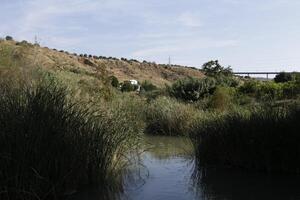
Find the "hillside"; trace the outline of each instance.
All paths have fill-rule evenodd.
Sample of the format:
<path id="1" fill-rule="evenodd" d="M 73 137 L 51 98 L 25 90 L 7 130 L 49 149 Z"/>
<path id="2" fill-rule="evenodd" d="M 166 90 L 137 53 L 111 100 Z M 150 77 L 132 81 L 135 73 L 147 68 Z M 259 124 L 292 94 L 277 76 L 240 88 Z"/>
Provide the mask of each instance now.
<path id="1" fill-rule="evenodd" d="M 71 82 L 75 80 L 78 81 L 84 81 L 97 79 L 103 82 L 103 78 L 113 75 L 117 77 L 120 82 L 131 79 L 135 79 L 141 82 L 145 80 L 149 80 L 158 87 L 162 87 L 166 84 L 170 84 L 176 80 L 188 76 L 201 78 L 203 76 L 202 72 L 194 68 L 191 68 L 175 65 L 170 66 L 146 62 L 140 62 L 136 60 L 118 59 L 112 57 L 108 58 L 89 55 L 90 56 L 84 55 L 71 54 L 67 52 L 50 49 L 46 47 L 42 47 L 25 42 L 20 42 L 0 40 L 0 65 L 2 73 L 10 67 L 34 67 L 38 69 L 54 72 Z"/>

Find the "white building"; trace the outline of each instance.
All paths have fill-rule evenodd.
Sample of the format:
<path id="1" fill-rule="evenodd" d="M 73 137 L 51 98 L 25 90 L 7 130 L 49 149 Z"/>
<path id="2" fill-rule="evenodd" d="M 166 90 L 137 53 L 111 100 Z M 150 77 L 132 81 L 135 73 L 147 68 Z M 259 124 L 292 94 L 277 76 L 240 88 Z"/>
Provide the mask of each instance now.
<path id="1" fill-rule="evenodd" d="M 129 80 L 132 85 L 138 85 L 138 81 L 136 80 Z"/>

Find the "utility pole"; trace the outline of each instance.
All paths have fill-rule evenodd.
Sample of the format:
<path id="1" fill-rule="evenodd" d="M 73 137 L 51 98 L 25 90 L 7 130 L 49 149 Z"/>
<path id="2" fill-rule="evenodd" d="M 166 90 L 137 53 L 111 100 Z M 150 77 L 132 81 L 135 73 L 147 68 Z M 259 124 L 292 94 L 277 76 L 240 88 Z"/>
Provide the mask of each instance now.
<path id="1" fill-rule="evenodd" d="M 35 35 L 34 40 L 34 44 L 37 45 L 39 44 L 37 35 Z"/>
<path id="2" fill-rule="evenodd" d="M 170 68 L 171 66 L 171 57 L 169 55 L 168 64 Z"/>

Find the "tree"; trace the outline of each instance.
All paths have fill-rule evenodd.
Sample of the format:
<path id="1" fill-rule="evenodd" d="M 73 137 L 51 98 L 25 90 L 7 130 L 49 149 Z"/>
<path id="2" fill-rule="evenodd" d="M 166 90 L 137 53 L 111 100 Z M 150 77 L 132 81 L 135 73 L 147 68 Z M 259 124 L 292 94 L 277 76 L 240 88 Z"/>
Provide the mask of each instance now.
<path id="1" fill-rule="evenodd" d="M 216 87 L 216 82 L 214 78 L 209 78 L 197 79 L 190 77 L 188 78 L 182 79 L 175 82 L 169 89 L 169 91 L 170 95 L 175 97 L 176 98 L 181 99 L 187 101 L 196 101 L 200 99 L 205 96 L 213 93 Z"/>
<path id="2" fill-rule="evenodd" d="M 9 41 L 13 40 L 13 37 L 9 36 L 5 36 L 7 37 L 5 38 L 8 42 Z"/>
<path id="3" fill-rule="evenodd" d="M 216 61 L 210 61 L 206 63 L 203 64 L 202 69 L 204 71 L 205 75 L 214 77 L 215 76 L 219 75 L 223 75 L 227 76 L 232 75 L 232 69 L 229 65 L 227 68 L 222 67 L 219 63 L 218 60 L 214 60 Z"/>
<path id="4" fill-rule="evenodd" d="M 277 83 L 282 83 L 290 81 L 292 81 L 292 75 L 289 73 L 283 72 L 281 72 L 275 76 L 274 81 Z"/>

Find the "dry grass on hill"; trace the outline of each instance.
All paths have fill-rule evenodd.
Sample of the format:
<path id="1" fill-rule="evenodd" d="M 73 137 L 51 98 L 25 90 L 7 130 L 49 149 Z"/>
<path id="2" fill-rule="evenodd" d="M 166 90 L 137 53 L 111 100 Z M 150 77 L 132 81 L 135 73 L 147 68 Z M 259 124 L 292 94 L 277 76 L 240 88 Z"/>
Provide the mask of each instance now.
<path id="1" fill-rule="evenodd" d="M 203 73 L 197 69 L 179 66 L 169 66 L 146 62 L 139 62 L 131 60 L 125 60 L 102 58 L 86 58 L 71 54 L 67 52 L 63 52 L 22 42 L 8 41 L 1 40 L 0 43 L 0 67 L 2 71 L 13 66 L 22 67 L 28 66 L 33 67 L 40 68 L 44 70 L 65 74 L 66 78 L 71 76 L 77 79 L 95 78 L 99 80 L 112 75 L 116 76 L 121 81 L 135 79 L 141 82 L 145 80 L 149 80 L 158 87 L 162 87 L 166 84 L 170 84 L 176 80 L 182 78 L 189 76 L 199 78 L 203 77 Z"/>

